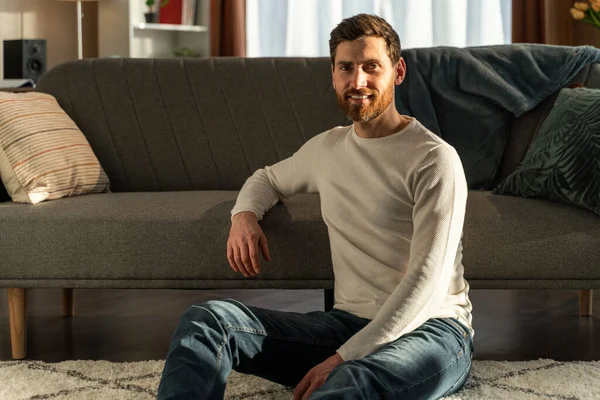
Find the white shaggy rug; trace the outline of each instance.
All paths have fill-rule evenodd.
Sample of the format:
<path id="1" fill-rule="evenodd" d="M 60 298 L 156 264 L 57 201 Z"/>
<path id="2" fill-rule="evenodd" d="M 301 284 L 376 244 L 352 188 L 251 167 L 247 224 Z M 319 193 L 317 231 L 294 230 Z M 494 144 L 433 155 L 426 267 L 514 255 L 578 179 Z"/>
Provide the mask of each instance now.
<path id="1" fill-rule="evenodd" d="M 151 361 L 127 363 L 113 363 L 105 361 L 69 361 L 53 364 L 34 361 L 0 362 L 0 400 L 71 399 L 151 399 L 155 397 L 164 361 Z M 516 362 L 474 361 L 471 377 L 462 391 L 446 399 L 458 400 L 485 399 L 522 399 L 526 400 L 549 399 L 567 400 L 600 399 L 600 361 L 588 362 L 559 362 L 541 359 L 536 361 Z M 253 376 L 239 374 L 234 371 L 228 379 L 226 400 L 268 400 L 283 399 L 288 400 L 292 398 L 290 389 Z"/>

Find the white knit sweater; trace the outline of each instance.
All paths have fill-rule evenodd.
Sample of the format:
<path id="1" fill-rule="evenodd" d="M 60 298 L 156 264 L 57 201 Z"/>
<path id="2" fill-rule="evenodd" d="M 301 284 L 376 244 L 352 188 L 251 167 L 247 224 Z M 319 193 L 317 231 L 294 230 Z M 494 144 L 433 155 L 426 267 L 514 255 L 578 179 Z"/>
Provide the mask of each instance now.
<path id="1" fill-rule="evenodd" d="M 360 138 L 352 127 L 338 127 L 320 134 L 307 141 L 294 155 L 275 164 L 258 170 L 245 182 L 231 216 L 243 211 L 253 211 L 260 221 L 266 212 L 278 202 L 299 193 L 320 193 L 323 218 L 328 228 L 335 279 L 335 308 L 372 320 L 336 351 L 345 361 L 362 358 L 416 329 L 429 319 L 436 317 L 455 317 L 471 329 L 471 303 L 468 296 L 469 286 L 463 276 L 461 241 L 467 196 L 467 184 L 460 159 L 454 148 L 413 119 L 403 130 L 383 138 Z"/>

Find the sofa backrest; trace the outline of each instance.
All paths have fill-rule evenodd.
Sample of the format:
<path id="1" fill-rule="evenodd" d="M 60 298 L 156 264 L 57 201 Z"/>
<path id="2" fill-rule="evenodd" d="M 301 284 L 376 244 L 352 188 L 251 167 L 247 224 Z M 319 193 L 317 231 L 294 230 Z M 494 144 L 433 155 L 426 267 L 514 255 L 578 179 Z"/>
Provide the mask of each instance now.
<path id="1" fill-rule="evenodd" d="M 289 157 L 308 139 L 332 127 L 351 123 L 337 106 L 331 83 L 330 61 L 329 57 L 311 58 L 245 58 L 222 57 L 197 59 L 86 59 L 59 65 L 42 76 L 35 90 L 52 94 L 83 131 L 110 179 L 112 191 L 201 190 L 238 190 L 255 170 Z M 492 186 L 496 186 L 517 167 L 554 103 L 556 92 L 535 108 L 513 121 L 501 162 Z M 592 64 L 579 72 L 572 82 L 580 82 L 589 87 L 600 88 L 600 64 Z"/>
<path id="2" fill-rule="evenodd" d="M 52 94 L 85 134 L 110 179 L 112 191 L 201 190 L 238 190 L 254 171 L 288 157 L 310 138 L 330 128 L 350 124 L 337 105 L 331 82 L 330 58 L 266 58 L 142 59 L 94 59 L 80 60 L 60 65 L 45 74 L 35 90 Z"/>

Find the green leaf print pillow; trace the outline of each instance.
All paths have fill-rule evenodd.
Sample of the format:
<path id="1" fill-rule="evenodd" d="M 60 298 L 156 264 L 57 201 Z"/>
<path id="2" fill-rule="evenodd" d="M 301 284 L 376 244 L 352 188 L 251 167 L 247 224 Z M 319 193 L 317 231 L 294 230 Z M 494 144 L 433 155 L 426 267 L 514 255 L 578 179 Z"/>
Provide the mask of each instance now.
<path id="1" fill-rule="evenodd" d="M 513 173 L 498 185 L 491 193 L 495 194 L 510 195 L 521 197 L 536 198 L 560 201 L 584 207 L 600 215 L 600 90 L 582 87 L 573 89 L 565 88 L 561 90 L 550 113 L 532 142 L 523 160 Z"/>

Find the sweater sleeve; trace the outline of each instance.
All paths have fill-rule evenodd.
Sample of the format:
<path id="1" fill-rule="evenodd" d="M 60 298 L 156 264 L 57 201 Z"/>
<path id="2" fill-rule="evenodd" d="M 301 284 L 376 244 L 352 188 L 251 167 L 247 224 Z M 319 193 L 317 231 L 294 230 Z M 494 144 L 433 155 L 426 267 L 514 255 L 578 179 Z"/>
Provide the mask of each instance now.
<path id="1" fill-rule="evenodd" d="M 455 150 L 451 146 L 439 145 L 431 150 L 414 173 L 412 182 L 414 204 L 412 214 L 413 228 L 407 272 L 372 320 L 336 351 L 346 361 L 362 358 L 418 328 L 430 318 L 444 303 L 453 272 L 455 259 L 462 234 L 467 196 L 467 185 L 461 161 Z"/>
<path id="2" fill-rule="evenodd" d="M 255 213 L 258 220 L 262 219 L 265 213 L 279 201 L 284 200 L 300 193 L 317 193 L 317 188 L 314 171 L 315 160 L 324 136 L 328 132 L 324 132 L 310 139 L 296 152 L 291 156 L 271 166 L 267 166 L 256 171 L 246 181 L 241 189 L 234 207 L 231 212 L 231 217 L 243 211 L 251 211 Z"/>

